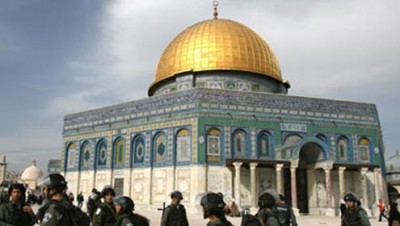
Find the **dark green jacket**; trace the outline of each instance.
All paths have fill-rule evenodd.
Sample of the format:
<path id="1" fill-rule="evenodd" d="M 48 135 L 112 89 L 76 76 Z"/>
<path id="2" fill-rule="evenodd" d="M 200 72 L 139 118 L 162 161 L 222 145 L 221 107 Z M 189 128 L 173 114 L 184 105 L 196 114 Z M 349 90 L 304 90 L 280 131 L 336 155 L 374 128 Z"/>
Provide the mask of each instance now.
<path id="1" fill-rule="evenodd" d="M 161 226 L 189 226 L 189 224 L 187 218 L 186 211 L 184 206 L 180 204 L 176 205 L 170 205 L 164 209 L 162 217 Z"/>
<path id="2" fill-rule="evenodd" d="M 361 206 L 357 206 L 354 208 L 348 209 L 348 208 L 344 211 L 344 215 L 342 215 L 342 226 L 371 226 L 367 213 Z"/>
<path id="3" fill-rule="evenodd" d="M 113 204 L 107 203 L 100 203 L 96 209 L 93 214 L 92 226 L 114 226 L 117 219 L 115 209 Z"/>
<path id="4" fill-rule="evenodd" d="M 35 215 L 27 213 L 22 210 L 22 207 L 20 208 L 10 202 L 9 203 L 5 203 L 0 205 L 0 226 L 33 226 L 36 220 Z"/>

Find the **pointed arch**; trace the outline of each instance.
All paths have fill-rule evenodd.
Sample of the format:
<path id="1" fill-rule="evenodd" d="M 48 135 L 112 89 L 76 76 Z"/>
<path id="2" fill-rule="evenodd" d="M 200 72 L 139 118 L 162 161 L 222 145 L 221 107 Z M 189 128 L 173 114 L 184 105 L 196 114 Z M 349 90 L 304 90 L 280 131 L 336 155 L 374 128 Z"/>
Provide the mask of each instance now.
<path id="1" fill-rule="evenodd" d="M 120 168 L 124 167 L 125 163 L 125 140 L 121 137 L 119 137 L 115 139 L 113 147 L 113 160 L 112 162 L 113 168 Z"/>
<path id="2" fill-rule="evenodd" d="M 154 136 L 153 141 L 153 163 L 156 164 L 161 164 L 166 162 L 167 160 L 167 154 L 168 150 L 167 141 L 167 136 L 165 132 L 159 132 Z"/>
<path id="3" fill-rule="evenodd" d="M 140 134 L 138 135 L 137 135 L 132 139 L 131 152 L 131 167 L 132 167 L 136 164 L 142 164 L 144 163 L 146 148 L 145 143 L 145 139 L 144 135 Z"/>
<path id="4" fill-rule="evenodd" d="M 232 134 L 231 145 L 232 151 L 234 158 L 245 158 L 246 156 L 247 147 L 246 142 L 246 133 L 245 131 L 241 129 L 236 129 Z"/>
<path id="5" fill-rule="evenodd" d="M 339 136 L 336 143 L 337 155 L 337 160 L 340 162 L 347 162 L 348 160 L 348 155 L 350 151 L 349 148 L 350 147 L 349 140 L 346 136 Z"/>
<path id="6" fill-rule="evenodd" d="M 76 166 L 76 153 L 77 155 L 76 147 L 75 143 L 71 142 L 72 143 L 67 144 L 66 153 L 65 162 L 64 167 L 65 165 L 65 172 L 67 168 L 68 169 L 75 168 Z"/>
<path id="7" fill-rule="evenodd" d="M 207 155 L 214 156 L 220 156 L 221 154 L 221 132 L 219 129 L 215 128 L 210 128 L 207 132 L 207 140 L 206 138 L 207 144 Z"/>
<path id="8" fill-rule="evenodd" d="M 369 162 L 370 160 L 370 140 L 365 137 L 361 137 L 358 142 L 359 160 L 362 162 Z"/>
<path id="9" fill-rule="evenodd" d="M 102 168 L 106 166 L 107 164 L 107 158 L 108 154 L 107 147 L 107 143 L 105 139 L 100 139 L 97 143 L 96 147 L 95 162 L 95 168 Z"/>
<path id="10" fill-rule="evenodd" d="M 86 140 L 82 142 L 80 149 L 80 154 L 79 167 L 80 171 L 82 169 L 88 169 L 91 165 L 91 160 L 92 156 L 90 144 L 88 140 Z"/>
<path id="11" fill-rule="evenodd" d="M 272 157 L 272 141 L 271 143 L 272 138 L 271 134 L 267 131 L 262 131 L 258 134 L 257 139 L 257 153 L 259 158 L 267 158 Z"/>
<path id="12" fill-rule="evenodd" d="M 187 162 L 191 160 L 191 151 L 190 132 L 188 129 L 184 128 L 182 129 L 181 129 L 177 132 L 176 136 L 175 145 L 176 143 L 175 152 L 176 153 L 175 160 L 177 162 Z"/>

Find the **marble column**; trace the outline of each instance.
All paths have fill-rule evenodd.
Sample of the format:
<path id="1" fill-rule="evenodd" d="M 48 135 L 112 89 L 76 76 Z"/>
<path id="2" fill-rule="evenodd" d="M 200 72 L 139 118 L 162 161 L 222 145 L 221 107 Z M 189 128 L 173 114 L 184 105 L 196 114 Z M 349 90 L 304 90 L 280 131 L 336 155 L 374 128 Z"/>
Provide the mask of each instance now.
<path id="1" fill-rule="evenodd" d="M 324 167 L 325 176 L 326 192 L 326 215 L 329 216 L 334 216 L 335 213 L 334 212 L 332 202 L 332 196 L 333 196 L 332 192 L 332 188 L 331 173 L 332 167 L 331 165 L 329 166 Z"/>
<path id="2" fill-rule="evenodd" d="M 257 203 L 256 205 L 257 198 L 256 187 L 256 168 L 258 164 L 259 163 L 250 163 L 250 177 L 251 195 L 251 208 L 256 210 L 257 208 Z"/>
<path id="3" fill-rule="evenodd" d="M 236 202 L 239 208 L 241 207 L 241 201 L 240 197 L 241 193 L 240 189 L 241 185 L 240 175 L 240 171 L 242 163 L 243 162 L 234 162 L 233 164 L 235 168 L 235 172 L 234 187 L 234 194 Z"/>
<path id="4" fill-rule="evenodd" d="M 347 167 L 339 167 L 338 170 L 339 187 L 339 195 L 340 199 L 338 200 L 339 202 L 339 206 L 340 204 L 340 200 L 343 199 L 345 191 L 345 185 L 344 172 L 346 168 Z"/>
<path id="5" fill-rule="evenodd" d="M 368 193 L 367 176 L 366 174 L 368 170 L 368 168 L 361 168 L 360 172 L 361 176 L 361 180 L 362 196 L 363 201 L 362 204 L 363 206 L 366 210 L 368 214 L 370 214 L 368 200 Z"/>
<path id="6" fill-rule="evenodd" d="M 331 167 L 325 167 L 324 169 L 325 175 L 326 193 L 326 204 L 327 208 L 332 208 L 332 196 L 331 179 Z"/>
<path id="7" fill-rule="evenodd" d="M 282 169 L 284 165 L 285 164 L 276 164 L 276 189 L 279 195 L 280 194 L 284 194 L 283 188 L 282 184 L 283 186 L 282 179 Z"/>
<path id="8" fill-rule="evenodd" d="M 291 174 L 291 189 L 292 207 L 293 209 L 297 209 L 298 211 L 297 194 L 297 189 L 296 174 L 296 170 L 298 166 L 298 161 L 292 161 L 291 164 L 290 168 Z"/>
<path id="9" fill-rule="evenodd" d="M 380 189 L 381 187 L 379 181 L 379 179 L 380 169 L 376 168 L 374 170 L 374 177 L 375 193 L 375 204 L 378 205 L 379 198 L 380 200 L 381 198 L 381 193 Z"/>

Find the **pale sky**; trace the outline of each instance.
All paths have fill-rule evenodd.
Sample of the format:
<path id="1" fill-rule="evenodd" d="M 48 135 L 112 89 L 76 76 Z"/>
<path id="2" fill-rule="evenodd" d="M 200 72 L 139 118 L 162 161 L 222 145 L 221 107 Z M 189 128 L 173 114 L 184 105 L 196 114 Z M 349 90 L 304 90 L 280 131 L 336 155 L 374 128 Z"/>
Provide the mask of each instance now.
<path id="1" fill-rule="evenodd" d="M 49 158 L 61 158 L 63 115 L 147 97 L 147 90 L 153 79 L 157 62 L 169 42 L 184 29 L 198 22 L 212 18 L 212 0 L 131 0 L 99 1 L 79 0 L 58 1 L 2 0 L 0 6 L 0 154 L 6 154 L 10 170 L 20 170 L 30 165 L 33 159 L 37 159 L 40 166 L 44 172 Z M 273 49 L 280 62 L 283 78 L 289 80 L 292 87 L 289 91 L 289 95 L 335 99 L 373 103 L 377 105 L 383 132 L 386 157 L 400 148 L 399 130 L 400 126 L 400 90 L 398 86 L 400 82 L 400 0 L 340 0 L 332 1 L 310 0 L 220 0 L 219 17 L 237 21 L 259 33 Z"/>

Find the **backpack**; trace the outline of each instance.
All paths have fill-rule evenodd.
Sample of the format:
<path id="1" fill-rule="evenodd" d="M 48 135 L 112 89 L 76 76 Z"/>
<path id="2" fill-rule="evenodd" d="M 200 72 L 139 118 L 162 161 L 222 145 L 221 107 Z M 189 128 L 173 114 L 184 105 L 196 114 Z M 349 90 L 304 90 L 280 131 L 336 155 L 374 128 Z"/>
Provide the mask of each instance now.
<path id="1" fill-rule="evenodd" d="M 264 212 L 266 214 L 262 214 L 262 219 L 258 219 L 260 217 L 249 214 L 244 215 L 242 218 L 241 226 L 264 226 L 266 223 L 269 217 L 274 217 L 278 222 L 280 226 L 290 226 L 291 224 L 291 213 L 290 209 L 287 205 L 283 204 L 278 204 L 272 209 L 272 213 L 268 213 Z"/>
<path id="2" fill-rule="evenodd" d="M 291 224 L 291 212 L 290 207 L 285 204 L 277 204 L 273 209 L 273 213 L 272 215 L 277 219 L 280 226 L 290 226 Z"/>
<path id="3" fill-rule="evenodd" d="M 69 207 L 73 209 L 71 211 L 76 218 L 77 222 L 79 226 L 90 226 L 90 220 L 89 216 L 85 213 L 79 208 L 75 206 L 71 205 L 73 206 Z"/>
<path id="4" fill-rule="evenodd" d="M 241 226 L 262 226 L 262 225 L 259 220 L 258 217 L 255 216 L 250 214 L 246 214 L 242 216 Z"/>
<path id="5" fill-rule="evenodd" d="M 54 208 L 59 212 L 63 214 L 62 222 L 60 222 L 59 226 L 88 226 L 90 225 L 90 221 L 89 217 L 78 208 L 66 202 L 54 201 L 49 201 L 49 202 L 39 209 L 37 216 L 41 222 L 47 210 L 51 205 L 52 205 L 56 206 Z"/>

